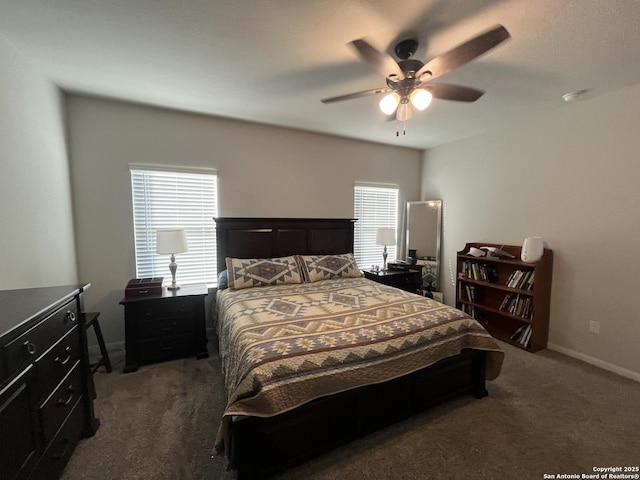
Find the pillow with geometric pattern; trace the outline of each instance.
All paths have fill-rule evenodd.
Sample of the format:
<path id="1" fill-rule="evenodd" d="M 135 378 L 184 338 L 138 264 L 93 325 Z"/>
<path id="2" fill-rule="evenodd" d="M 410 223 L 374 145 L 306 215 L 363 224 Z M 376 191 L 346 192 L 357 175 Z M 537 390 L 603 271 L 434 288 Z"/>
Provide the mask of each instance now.
<path id="1" fill-rule="evenodd" d="M 289 257 L 258 259 L 243 259 L 227 257 L 225 260 L 227 269 L 228 281 L 229 289 L 236 290 L 252 287 L 277 285 L 282 284 L 298 284 L 303 283 L 303 278 L 295 256 L 287 256 Z"/>
<path id="2" fill-rule="evenodd" d="M 347 254 L 327 255 L 297 255 L 301 265 L 305 281 L 311 283 L 323 280 L 339 278 L 351 278 L 362 277 L 362 274 L 358 266 L 352 253 Z"/>

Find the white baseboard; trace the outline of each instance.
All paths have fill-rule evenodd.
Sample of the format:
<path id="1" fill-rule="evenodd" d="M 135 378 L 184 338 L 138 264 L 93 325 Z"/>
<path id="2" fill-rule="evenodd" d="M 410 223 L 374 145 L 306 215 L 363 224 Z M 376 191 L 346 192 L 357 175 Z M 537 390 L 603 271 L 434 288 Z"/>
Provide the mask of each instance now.
<path id="1" fill-rule="evenodd" d="M 640 383 L 640 373 L 635 372 L 616 365 L 587 355 L 568 348 L 557 345 L 557 344 L 550 343 L 546 346 L 550 349 L 585 362 L 603 369 L 617 374 Z"/>

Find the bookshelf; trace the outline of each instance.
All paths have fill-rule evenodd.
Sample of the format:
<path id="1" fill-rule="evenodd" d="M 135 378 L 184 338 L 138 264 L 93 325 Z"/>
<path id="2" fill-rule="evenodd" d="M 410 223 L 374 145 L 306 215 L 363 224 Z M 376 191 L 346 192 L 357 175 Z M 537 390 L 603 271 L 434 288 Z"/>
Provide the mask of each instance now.
<path id="1" fill-rule="evenodd" d="M 546 348 L 548 339 L 550 299 L 553 259 L 553 251 L 545 248 L 542 258 L 533 264 L 520 261 L 521 247 L 487 243 L 467 243 L 464 249 L 457 253 L 456 307 L 477 319 L 491 335 L 500 340 L 531 352 L 535 352 Z M 473 246 L 479 249 L 484 246 L 496 247 L 514 256 L 514 258 L 496 257 L 477 257 L 467 254 Z"/>

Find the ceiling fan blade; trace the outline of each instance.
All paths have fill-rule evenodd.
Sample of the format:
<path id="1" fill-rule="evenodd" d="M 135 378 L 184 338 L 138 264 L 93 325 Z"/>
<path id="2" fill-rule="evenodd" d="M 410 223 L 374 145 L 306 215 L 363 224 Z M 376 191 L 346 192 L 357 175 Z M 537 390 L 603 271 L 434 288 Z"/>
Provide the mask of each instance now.
<path id="1" fill-rule="evenodd" d="M 385 93 L 391 91 L 391 88 L 387 87 L 382 87 L 374 89 L 353 93 L 329 98 L 320 100 L 323 103 L 333 103 L 362 97 L 376 94 Z"/>
<path id="2" fill-rule="evenodd" d="M 467 63 L 493 48 L 509 38 L 510 34 L 503 25 L 498 25 L 490 30 L 464 43 L 444 54 L 431 60 L 422 67 L 415 75 L 418 80 L 425 73 L 430 72 L 430 78 L 433 79 L 445 74 Z"/>
<path id="3" fill-rule="evenodd" d="M 381 52 L 362 39 L 349 42 L 363 60 L 370 64 L 380 73 L 386 78 L 396 81 L 404 79 L 405 77 L 404 73 L 396 61 L 389 55 Z"/>
<path id="4" fill-rule="evenodd" d="M 464 102 L 474 102 L 480 98 L 485 92 L 473 88 L 443 83 L 429 83 L 419 87 L 429 91 L 436 98 Z"/>

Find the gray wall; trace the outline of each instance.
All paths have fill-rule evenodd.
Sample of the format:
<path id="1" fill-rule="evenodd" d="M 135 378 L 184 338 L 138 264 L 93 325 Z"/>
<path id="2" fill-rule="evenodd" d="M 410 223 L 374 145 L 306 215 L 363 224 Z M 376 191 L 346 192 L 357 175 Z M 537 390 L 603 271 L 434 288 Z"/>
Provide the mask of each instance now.
<path id="1" fill-rule="evenodd" d="M 0 161 L 1 165 L 0 186 L 0 264 L 2 268 L 0 276 L 0 289 L 25 288 L 77 283 L 70 184 L 63 121 L 63 99 L 58 89 L 29 64 L 0 33 Z"/>
<path id="2" fill-rule="evenodd" d="M 470 138 L 426 152 L 423 160 L 422 197 L 444 199 L 444 287 L 447 304 L 455 301 L 455 283 L 453 279 L 457 252 L 468 242 L 488 242 L 521 245 L 527 236 L 542 236 L 555 255 L 553 278 L 550 329 L 550 347 L 640 380 L 640 310 L 638 302 L 640 251 L 638 244 L 640 237 L 640 187 L 640 137 L 637 132 L 640 121 L 640 85 L 582 102 L 563 105 L 553 112 L 498 131 Z M 589 332 L 590 321 L 600 321 L 602 332 L 598 335 Z"/>
<path id="3" fill-rule="evenodd" d="M 219 176 L 219 216 L 290 217 L 334 217 L 351 218 L 353 214 L 353 189 L 355 181 L 397 183 L 401 189 L 400 207 L 401 212 L 407 199 L 414 200 L 420 196 L 421 151 L 399 148 L 254 124 L 80 96 L 69 96 L 67 102 L 79 277 L 93 284 L 86 297 L 87 308 L 101 311 L 101 323 L 108 343 L 123 340 L 123 309 L 118 303 L 128 280 L 135 277 L 134 253 L 129 162 L 217 168 Z"/>

